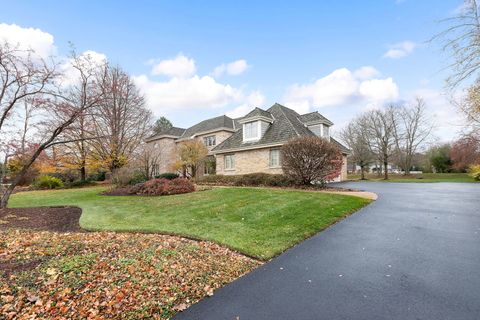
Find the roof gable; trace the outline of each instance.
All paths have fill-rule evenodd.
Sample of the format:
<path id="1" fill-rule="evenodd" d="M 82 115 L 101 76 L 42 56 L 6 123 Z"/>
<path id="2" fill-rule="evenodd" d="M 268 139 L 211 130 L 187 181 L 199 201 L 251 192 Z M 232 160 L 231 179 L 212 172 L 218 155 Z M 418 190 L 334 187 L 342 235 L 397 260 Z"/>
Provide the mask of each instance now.
<path id="1" fill-rule="evenodd" d="M 180 139 L 188 139 L 200 133 L 212 131 L 216 129 L 226 128 L 227 129 L 234 130 L 235 128 L 233 119 L 225 115 L 205 120 L 185 130 L 183 134 L 181 135 Z"/>

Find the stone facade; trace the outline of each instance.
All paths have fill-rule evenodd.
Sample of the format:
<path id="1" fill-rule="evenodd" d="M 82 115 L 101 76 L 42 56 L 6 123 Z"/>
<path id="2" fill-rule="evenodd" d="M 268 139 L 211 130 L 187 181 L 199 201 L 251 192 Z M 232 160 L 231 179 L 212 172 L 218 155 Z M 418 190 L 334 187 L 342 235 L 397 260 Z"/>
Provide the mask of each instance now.
<path id="1" fill-rule="evenodd" d="M 284 172 L 281 167 L 269 167 L 270 159 L 270 150 L 279 148 L 264 148 L 262 149 L 258 149 L 239 151 L 233 153 L 221 154 L 216 155 L 216 173 L 226 175 L 236 175 L 254 173 L 263 172 L 261 173 L 280 174 Z M 343 181 L 347 179 L 347 156 L 343 155 L 343 159 L 342 168 L 340 177 L 335 180 L 339 181 Z M 235 155 L 235 169 L 225 169 L 225 155 Z"/>
<path id="2" fill-rule="evenodd" d="M 264 148 L 262 149 L 246 150 L 233 153 L 229 153 L 235 155 L 235 169 L 229 170 L 224 168 L 225 163 L 224 156 L 226 155 L 222 154 L 216 155 L 216 170 L 217 174 L 231 175 L 235 175 L 252 173 L 261 172 L 265 173 L 278 174 L 282 173 L 282 167 L 269 167 L 270 157 L 270 150 L 273 148 Z"/>
<path id="3" fill-rule="evenodd" d="M 161 138 L 157 140 L 148 143 L 153 144 L 154 149 L 157 153 L 157 161 L 158 167 L 154 168 L 154 175 L 167 172 L 172 172 L 175 159 L 175 150 L 176 144 L 174 138 L 164 137 L 166 138 Z"/>
<path id="4" fill-rule="evenodd" d="M 154 170 L 154 174 L 159 174 L 167 172 L 174 172 L 174 164 L 177 159 L 176 154 L 176 147 L 182 141 L 178 141 L 171 137 L 163 137 L 156 140 L 148 142 L 153 145 L 153 149 L 158 151 L 158 158 L 157 162 L 158 166 Z M 226 130 L 222 130 L 198 135 L 194 138 L 203 142 L 203 138 L 210 136 L 215 136 L 216 141 L 216 145 L 220 144 L 222 142 L 232 135 L 232 132 Z M 198 169 L 199 174 L 203 174 L 204 166 L 200 165 Z M 209 151 L 216 146 L 209 146 L 207 148 Z"/>

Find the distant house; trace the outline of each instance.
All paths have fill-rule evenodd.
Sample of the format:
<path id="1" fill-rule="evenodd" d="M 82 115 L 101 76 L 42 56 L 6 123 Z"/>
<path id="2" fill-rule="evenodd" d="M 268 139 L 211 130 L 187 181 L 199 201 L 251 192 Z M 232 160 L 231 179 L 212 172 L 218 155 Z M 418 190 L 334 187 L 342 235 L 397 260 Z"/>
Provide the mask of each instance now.
<path id="1" fill-rule="evenodd" d="M 209 151 L 209 155 L 199 170 L 199 174 L 213 174 L 234 175 L 260 172 L 276 174 L 282 173 L 281 155 L 280 147 L 288 141 L 299 136 L 314 135 L 327 139 L 338 145 L 343 155 L 343 165 L 340 180 L 346 179 L 347 171 L 347 157 L 349 150 L 330 136 L 330 127 L 334 124 L 318 112 L 313 112 L 301 115 L 291 109 L 277 103 L 266 110 L 255 108 L 244 117 L 235 119 L 225 116 L 217 117 L 205 120 L 187 129 L 174 127 L 151 137 L 147 139 L 148 143 L 154 144 L 155 148 L 159 152 L 158 163 L 155 167 L 155 173 L 171 172 L 175 159 L 175 147 L 183 141 L 191 139 L 198 139 L 204 142 Z"/>

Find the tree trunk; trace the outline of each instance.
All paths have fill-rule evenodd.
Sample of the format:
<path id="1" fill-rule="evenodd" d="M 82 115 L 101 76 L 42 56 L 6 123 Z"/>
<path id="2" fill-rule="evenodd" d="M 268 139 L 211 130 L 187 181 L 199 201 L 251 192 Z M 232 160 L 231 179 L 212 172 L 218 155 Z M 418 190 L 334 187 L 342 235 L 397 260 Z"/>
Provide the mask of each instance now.
<path id="1" fill-rule="evenodd" d="M 388 172 L 388 159 L 389 158 L 385 157 L 383 165 L 384 165 L 384 180 L 388 180 L 389 179 Z"/>
<path id="2" fill-rule="evenodd" d="M 83 181 L 81 182 L 86 181 L 86 169 L 84 165 L 80 168 L 80 180 Z"/>
<path id="3" fill-rule="evenodd" d="M 7 207 L 7 206 L 10 196 L 12 193 L 15 186 L 12 184 L 1 194 L 0 203 L 0 209 L 8 208 Z"/>
<path id="4" fill-rule="evenodd" d="M 365 180 L 365 166 L 362 165 L 360 168 L 361 172 L 361 180 Z"/>

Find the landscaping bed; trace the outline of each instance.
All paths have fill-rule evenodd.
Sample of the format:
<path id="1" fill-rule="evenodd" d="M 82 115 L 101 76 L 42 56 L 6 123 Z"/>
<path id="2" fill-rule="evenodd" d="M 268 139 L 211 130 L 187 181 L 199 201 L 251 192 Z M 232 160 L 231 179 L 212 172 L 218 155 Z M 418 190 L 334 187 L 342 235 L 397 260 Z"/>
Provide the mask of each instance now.
<path id="1" fill-rule="evenodd" d="M 190 238 L 212 241 L 258 259 L 267 260 L 281 253 L 287 249 L 322 230 L 368 204 L 371 200 L 345 195 L 340 195 L 321 192 L 308 192 L 304 190 L 234 187 L 212 188 L 206 191 L 164 196 L 123 196 L 119 197 L 102 195 L 106 188 L 95 187 L 78 189 L 24 192 L 14 195 L 9 203 L 13 207 L 29 207 L 32 203 L 43 206 L 73 205 L 82 208 L 81 227 L 90 231 L 112 231 L 174 234 Z"/>
<path id="2" fill-rule="evenodd" d="M 83 319 L 139 319 L 144 318 L 167 319 L 202 298 L 212 295 L 214 290 L 259 266 L 259 262 L 210 242 L 190 240 L 166 235 L 98 232 L 86 233 L 63 233 L 47 231 L 19 230 L 0 230 L 0 319 L 29 319 L 34 318 Z"/>
<path id="3" fill-rule="evenodd" d="M 57 207 L 15 208 L 0 209 L 0 230 L 5 230 L 11 228 L 22 228 L 40 230 L 66 232 L 77 232 L 82 231 L 79 224 L 79 220 L 82 212 L 81 208 L 66 206 L 57 206 Z"/>

